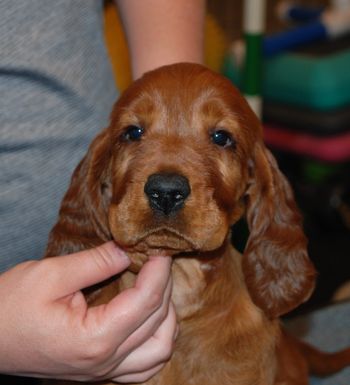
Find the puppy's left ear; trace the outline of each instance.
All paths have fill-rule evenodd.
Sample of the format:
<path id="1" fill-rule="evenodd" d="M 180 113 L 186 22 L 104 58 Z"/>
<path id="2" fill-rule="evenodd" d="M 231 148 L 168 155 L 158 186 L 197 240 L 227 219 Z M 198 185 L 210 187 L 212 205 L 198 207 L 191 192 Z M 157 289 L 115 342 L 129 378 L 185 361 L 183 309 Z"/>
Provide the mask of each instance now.
<path id="1" fill-rule="evenodd" d="M 255 304 L 265 311 L 270 318 L 274 318 L 286 313 L 308 299 L 314 287 L 315 271 L 307 253 L 307 241 L 303 232 L 301 216 L 296 205 L 290 185 L 279 169 L 273 156 L 261 142 L 256 146 L 254 158 L 251 165 L 251 182 L 247 191 L 247 220 L 250 233 L 243 259 L 243 269 L 248 289 Z"/>

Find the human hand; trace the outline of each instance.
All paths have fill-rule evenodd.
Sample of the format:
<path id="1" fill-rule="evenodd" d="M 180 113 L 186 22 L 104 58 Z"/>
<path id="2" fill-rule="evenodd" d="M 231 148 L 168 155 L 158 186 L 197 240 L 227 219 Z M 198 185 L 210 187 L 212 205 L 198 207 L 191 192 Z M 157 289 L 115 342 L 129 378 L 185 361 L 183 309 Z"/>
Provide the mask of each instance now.
<path id="1" fill-rule="evenodd" d="M 170 273 L 171 261 L 169 257 L 152 257 L 142 268 L 133 287 L 122 292 L 107 304 L 88 308 L 81 289 L 102 281 L 126 269 L 130 261 L 111 241 L 99 247 L 67 256 L 56 257 L 22 263 L 0 276 L 0 295 L 1 301 L 0 324 L 0 373 L 84 381 L 108 379 L 119 382 L 144 382 L 159 371 L 170 357 L 177 327 L 175 312 L 170 300 L 172 284 Z"/>

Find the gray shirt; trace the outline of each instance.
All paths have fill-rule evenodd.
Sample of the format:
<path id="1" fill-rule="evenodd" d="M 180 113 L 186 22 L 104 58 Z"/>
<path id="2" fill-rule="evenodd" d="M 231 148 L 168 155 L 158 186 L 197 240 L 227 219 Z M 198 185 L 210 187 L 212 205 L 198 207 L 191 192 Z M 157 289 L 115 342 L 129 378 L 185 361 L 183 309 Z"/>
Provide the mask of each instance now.
<path id="1" fill-rule="evenodd" d="M 0 5 L 0 272 L 26 259 L 40 258 L 45 248 L 48 233 L 55 222 L 62 197 L 67 188 L 71 174 L 97 132 L 107 125 L 110 111 L 117 94 L 104 42 L 102 0 L 1 0 Z"/>

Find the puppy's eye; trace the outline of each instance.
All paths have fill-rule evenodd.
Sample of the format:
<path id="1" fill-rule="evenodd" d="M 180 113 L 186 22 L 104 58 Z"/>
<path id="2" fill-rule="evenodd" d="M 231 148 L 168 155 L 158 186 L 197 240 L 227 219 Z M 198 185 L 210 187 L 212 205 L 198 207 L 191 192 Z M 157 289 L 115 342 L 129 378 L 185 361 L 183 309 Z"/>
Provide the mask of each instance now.
<path id="1" fill-rule="evenodd" d="M 136 141 L 140 140 L 144 132 L 144 129 L 135 125 L 131 125 L 127 127 L 123 135 L 123 138 L 128 141 Z"/>
<path id="2" fill-rule="evenodd" d="M 235 145 L 235 141 L 234 140 L 230 134 L 224 130 L 217 130 L 211 134 L 211 138 L 214 143 L 219 146 L 224 147 L 234 146 Z"/>

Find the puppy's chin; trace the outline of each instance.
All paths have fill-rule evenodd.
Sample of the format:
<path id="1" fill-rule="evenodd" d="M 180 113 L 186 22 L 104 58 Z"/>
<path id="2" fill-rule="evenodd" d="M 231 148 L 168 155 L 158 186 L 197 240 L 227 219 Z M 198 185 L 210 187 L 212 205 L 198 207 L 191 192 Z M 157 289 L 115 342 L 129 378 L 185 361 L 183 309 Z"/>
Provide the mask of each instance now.
<path id="1" fill-rule="evenodd" d="M 129 264 L 128 270 L 136 274 L 139 272 L 142 267 L 147 261 L 151 255 L 149 255 L 132 250 L 127 249 L 126 252 L 131 261 L 130 266 Z M 165 254 L 162 250 L 153 250 L 152 252 L 152 256 L 160 256 L 165 257 L 169 255 Z"/>
<path id="2" fill-rule="evenodd" d="M 168 230 L 160 230 L 147 235 L 134 244 L 124 244 L 122 247 L 132 261 L 128 269 L 137 274 L 145 262 L 152 256 L 156 256 L 171 257 L 175 258 L 179 256 L 184 256 L 197 258 L 202 256 L 207 259 L 211 252 L 222 247 L 225 242 L 226 237 L 214 240 L 216 242 L 207 242 L 205 245 L 201 244 L 197 244 L 193 241 L 184 237 L 177 233 L 174 233 Z"/>
<path id="3" fill-rule="evenodd" d="M 144 263 L 152 256 L 164 256 L 173 257 L 181 253 L 190 252 L 196 252 L 196 246 L 189 240 L 187 240 L 178 234 L 163 229 L 162 231 L 154 232 L 144 237 L 134 244 L 132 245 L 122 245 L 123 248 L 131 260 L 131 265 L 129 266 L 129 270 L 136 273 L 140 270 Z"/>

